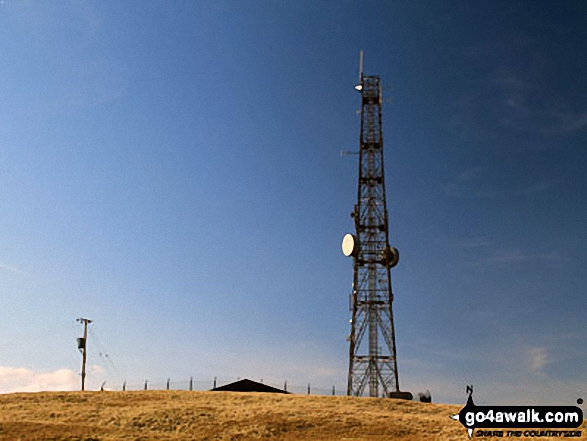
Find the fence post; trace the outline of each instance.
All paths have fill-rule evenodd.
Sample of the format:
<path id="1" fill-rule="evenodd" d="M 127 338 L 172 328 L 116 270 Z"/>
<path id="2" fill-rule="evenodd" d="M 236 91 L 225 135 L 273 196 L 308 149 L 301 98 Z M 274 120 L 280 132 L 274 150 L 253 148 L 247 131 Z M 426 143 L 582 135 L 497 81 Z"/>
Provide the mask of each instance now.
<path id="1" fill-rule="evenodd" d="M 193 391 L 193 377 L 190 377 L 189 390 L 192 391 Z"/>
<path id="2" fill-rule="evenodd" d="M 285 380 L 284 383 L 284 391 L 288 392 L 287 391 L 287 380 Z"/>
<path id="3" fill-rule="evenodd" d="M 126 381 L 124 381 L 122 387 L 122 391 L 126 391 Z"/>
<path id="4" fill-rule="evenodd" d="M 308 383 L 308 387 L 307 392 L 309 396 L 311 391 L 310 384 L 311 383 Z"/>
<path id="5" fill-rule="evenodd" d="M 144 390 L 148 390 L 148 380 L 145 380 L 144 386 Z"/>
<path id="6" fill-rule="evenodd" d="M 170 388 L 170 378 L 168 378 L 167 381 L 166 390 L 169 390 Z"/>
<path id="7" fill-rule="evenodd" d="M 333 385 L 332 391 L 332 395 L 335 396 L 335 386 Z"/>
<path id="8" fill-rule="evenodd" d="M 217 378 L 215 375 L 213 383 L 213 388 L 215 389 L 217 386 Z"/>

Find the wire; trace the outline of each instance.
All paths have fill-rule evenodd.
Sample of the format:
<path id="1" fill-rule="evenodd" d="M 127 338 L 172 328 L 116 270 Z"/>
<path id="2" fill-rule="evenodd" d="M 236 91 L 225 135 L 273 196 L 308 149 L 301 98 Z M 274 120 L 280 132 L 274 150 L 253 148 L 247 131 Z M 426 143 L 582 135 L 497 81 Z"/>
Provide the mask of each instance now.
<path id="1" fill-rule="evenodd" d="M 99 354 L 100 359 L 103 361 L 106 359 L 109 365 L 113 368 L 115 372 L 120 378 L 124 378 L 124 375 L 120 371 L 117 366 L 113 361 L 108 351 L 102 343 L 94 331 L 89 327 L 89 332 L 96 345 L 100 351 Z"/>

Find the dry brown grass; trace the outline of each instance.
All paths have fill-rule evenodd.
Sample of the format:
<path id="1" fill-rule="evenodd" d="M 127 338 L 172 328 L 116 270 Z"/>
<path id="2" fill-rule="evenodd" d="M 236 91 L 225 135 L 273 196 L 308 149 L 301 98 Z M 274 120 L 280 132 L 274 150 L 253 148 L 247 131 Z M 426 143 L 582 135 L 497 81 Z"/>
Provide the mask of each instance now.
<path id="1" fill-rule="evenodd" d="M 462 406 L 433 404 L 384 399 L 250 393 L 166 391 L 134 391 L 130 392 L 58 392 L 0 395 L 0 440 L 48 440 L 103 441 L 126 440 L 140 441 L 155 440 L 254 440 L 262 439 L 300 441 L 345 440 L 406 440 L 434 439 L 466 441 L 465 429 L 457 422 L 450 420 L 448 416 L 459 411 Z M 587 439 L 587 427 L 585 421 L 582 426 L 583 439 Z"/>

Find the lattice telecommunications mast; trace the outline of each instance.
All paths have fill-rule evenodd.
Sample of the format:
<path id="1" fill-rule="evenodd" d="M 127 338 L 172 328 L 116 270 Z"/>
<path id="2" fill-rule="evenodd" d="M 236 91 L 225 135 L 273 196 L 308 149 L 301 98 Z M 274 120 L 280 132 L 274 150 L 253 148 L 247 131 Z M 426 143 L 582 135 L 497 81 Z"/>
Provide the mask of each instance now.
<path id="1" fill-rule="evenodd" d="M 398 250 L 389 245 L 389 234 L 384 173 L 382 122 L 382 94 L 379 76 L 363 75 L 363 54 L 361 50 L 359 83 L 355 88 L 361 93 L 362 99 L 359 160 L 358 200 L 351 215 L 355 223 L 355 234 L 348 234 L 343 238 L 342 248 L 344 255 L 353 257 L 354 265 L 353 290 L 351 296 L 351 325 L 347 395 L 363 396 L 367 387 L 370 397 L 386 397 L 412 399 L 411 392 L 400 392 L 399 387 L 392 305 L 393 298 L 390 274 L 393 267 L 397 265 L 399 258 Z"/>

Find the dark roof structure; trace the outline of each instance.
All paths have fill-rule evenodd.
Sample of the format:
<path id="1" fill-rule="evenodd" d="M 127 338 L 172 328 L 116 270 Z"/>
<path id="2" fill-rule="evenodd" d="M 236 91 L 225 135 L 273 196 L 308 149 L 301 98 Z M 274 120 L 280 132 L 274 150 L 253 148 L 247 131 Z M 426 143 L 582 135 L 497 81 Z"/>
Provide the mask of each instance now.
<path id="1" fill-rule="evenodd" d="M 212 391 L 223 391 L 246 392 L 259 392 L 278 393 L 289 394 L 289 392 L 279 389 L 260 383 L 247 379 L 243 379 L 229 384 L 212 389 Z"/>

